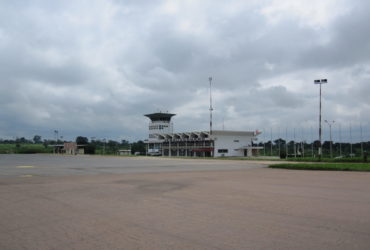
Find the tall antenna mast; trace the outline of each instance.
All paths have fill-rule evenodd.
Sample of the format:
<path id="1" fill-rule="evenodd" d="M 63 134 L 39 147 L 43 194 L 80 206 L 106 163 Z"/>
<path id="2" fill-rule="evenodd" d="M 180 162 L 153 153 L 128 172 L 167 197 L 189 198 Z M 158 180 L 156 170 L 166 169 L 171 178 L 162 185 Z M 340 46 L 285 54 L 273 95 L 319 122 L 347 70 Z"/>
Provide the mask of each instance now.
<path id="1" fill-rule="evenodd" d="M 210 89 L 210 109 L 209 107 L 210 115 L 210 135 L 212 135 L 212 113 L 213 109 L 212 104 L 212 77 L 209 77 Z"/>

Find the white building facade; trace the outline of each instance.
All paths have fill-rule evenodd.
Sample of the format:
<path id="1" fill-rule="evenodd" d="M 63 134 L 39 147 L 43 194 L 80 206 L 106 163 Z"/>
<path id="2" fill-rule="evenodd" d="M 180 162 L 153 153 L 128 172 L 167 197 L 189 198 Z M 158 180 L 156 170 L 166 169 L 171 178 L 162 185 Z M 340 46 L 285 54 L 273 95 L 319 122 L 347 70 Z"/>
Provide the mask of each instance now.
<path id="1" fill-rule="evenodd" d="M 171 118 L 175 114 L 161 113 L 153 113 L 153 114 L 144 115 L 151 119 L 149 126 L 149 137 L 146 141 L 147 145 L 147 154 L 150 155 L 175 156 L 196 157 L 244 157 L 257 156 L 260 147 L 255 146 L 253 142 L 258 140 L 257 139 L 258 132 L 246 131 L 237 131 L 215 130 L 210 133 L 210 131 L 191 132 L 173 133 L 173 125 L 171 122 Z"/>
<path id="2" fill-rule="evenodd" d="M 214 148 L 214 157 L 249 157 L 258 155 L 258 150 L 261 147 L 254 146 L 254 141 L 257 141 L 257 132 L 239 131 L 233 131 L 217 130 L 212 132 L 211 139 L 213 140 Z"/>

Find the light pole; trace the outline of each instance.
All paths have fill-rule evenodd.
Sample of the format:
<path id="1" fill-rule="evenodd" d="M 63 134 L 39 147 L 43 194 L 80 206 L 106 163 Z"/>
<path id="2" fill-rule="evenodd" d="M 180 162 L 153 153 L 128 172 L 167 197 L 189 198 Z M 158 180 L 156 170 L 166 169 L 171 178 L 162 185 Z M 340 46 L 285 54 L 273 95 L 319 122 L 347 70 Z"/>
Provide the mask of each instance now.
<path id="1" fill-rule="evenodd" d="M 313 136 L 312 127 L 310 128 L 311 136 L 312 143 L 311 146 L 311 155 L 313 159 L 314 156 L 314 140 Z"/>
<path id="2" fill-rule="evenodd" d="M 350 157 L 352 158 L 353 157 L 352 144 L 352 130 L 351 121 L 350 123 L 350 128 L 349 126 L 350 132 L 349 130 L 350 134 Z"/>
<path id="3" fill-rule="evenodd" d="M 364 154 L 363 141 L 362 127 L 362 123 L 360 123 L 360 135 L 361 139 L 360 137 L 361 141 L 361 157 L 364 157 Z"/>
<path id="4" fill-rule="evenodd" d="M 103 138 L 103 155 L 105 155 L 106 147 L 106 138 Z"/>
<path id="5" fill-rule="evenodd" d="M 212 104 L 212 77 L 209 77 L 210 91 L 210 105 L 209 109 L 210 113 L 210 135 L 212 135 L 212 113 L 213 109 Z"/>
<path id="6" fill-rule="evenodd" d="M 329 125 L 330 135 L 330 157 L 333 158 L 332 149 L 332 129 L 331 131 L 332 126 L 335 122 L 334 120 L 332 121 L 325 120 L 325 122 Z"/>
<path id="7" fill-rule="evenodd" d="M 286 127 L 285 145 L 286 155 L 286 160 L 288 157 L 288 130 Z"/>
<path id="8" fill-rule="evenodd" d="M 58 135 L 58 130 L 55 130 L 54 132 L 55 136 L 56 144 L 58 144 L 58 140 L 59 136 Z"/>
<path id="9" fill-rule="evenodd" d="M 273 144 L 272 139 L 272 128 L 270 128 L 270 134 L 271 138 L 270 143 L 271 141 L 270 148 L 270 156 L 273 156 L 273 151 L 272 153 L 273 147 L 273 146 L 272 142 Z"/>
<path id="10" fill-rule="evenodd" d="M 293 130 L 293 142 L 294 142 L 293 144 L 294 154 L 295 159 L 297 155 L 296 154 L 296 144 L 295 139 L 296 141 L 295 136 L 295 127 Z"/>
<path id="11" fill-rule="evenodd" d="M 210 105 L 209 109 L 210 113 L 210 137 L 209 135 L 210 143 L 210 147 L 213 147 L 211 139 L 212 135 L 212 113 L 213 109 L 212 104 L 212 77 L 210 77 L 208 78 L 210 86 L 209 92 L 210 94 Z M 214 155 L 213 151 L 210 153 L 212 158 Z"/>
<path id="12" fill-rule="evenodd" d="M 266 140 L 266 132 L 265 134 L 266 131 L 264 127 L 263 129 L 263 133 L 264 137 L 263 141 L 264 141 L 263 145 L 264 151 L 264 156 L 266 156 L 266 150 L 265 146 Z"/>
<path id="13" fill-rule="evenodd" d="M 281 145 L 280 131 L 280 127 L 278 127 L 278 155 L 280 158 L 281 152 L 281 148 L 280 143 Z"/>
<path id="14" fill-rule="evenodd" d="M 57 144 L 58 146 L 58 130 L 54 130 L 55 138 L 55 142 L 54 153 L 59 153 L 59 150 Z"/>
<path id="15" fill-rule="evenodd" d="M 327 79 L 317 79 L 319 80 L 314 80 L 314 84 L 319 84 L 320 88 L 319 106 L 319 148 L 318 153 L 319 161 L 321 160 L 322 154 L 322 136 L 321 119 L 321 97 L 322 93 L 321 89 L 321 85 L 327 83 Z"/>
<path id="16" fill-rule="evenodd" d="M 338 155 L 342 156 L 342 145 L 341 130 L 341 124 L 339 124 L 339 150 L 340 154 Z"/>

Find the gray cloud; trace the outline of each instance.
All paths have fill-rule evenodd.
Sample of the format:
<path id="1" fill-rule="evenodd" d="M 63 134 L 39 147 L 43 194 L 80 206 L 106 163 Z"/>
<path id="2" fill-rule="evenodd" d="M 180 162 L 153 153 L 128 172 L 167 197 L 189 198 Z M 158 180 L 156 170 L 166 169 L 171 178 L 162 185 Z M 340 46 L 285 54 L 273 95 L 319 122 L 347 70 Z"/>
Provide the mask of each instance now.
<path id="1" fill-rule="evenodd" d="M 271 128 L 275 131 L 286 128 L 302 127 L 306 130 L 317 127 L 318 100 L 318 88 L 312 83 L 314 79 L 324 77 L 329 79 L 329 83 L 323 87 L 323 116 L 337 121 L 345 126 L 351 121 L 358 130 L 360 122 L 369 138 L 370 117 L 369 88 L 370 68 L 369 53 L 370 36 L 367 30 L 369 4 L 365 1 L 313 1 L 309 7 L 304 1 L 231 1 L 227 3 L 220 1 L 185 2 L 169 1 L 107 1 L 99 0 L 75 2 L 41 1 L 9 1 L 0 4 L 0 137 L 31 136 L 36 133 L 52 138 L 52 130 L 59 129 L 68 138 L 72 139 L 78 135 L 101 137 L 137 139 L 146 139 L 147 119 L 142 114 L 162 110 L 178 113 L 174 120 L 176 130 L 208 130 L 208 77 L 213 76 L 215 127 L 241 130 Z M 331 15 L 319 15 L 329 9 Z"/>

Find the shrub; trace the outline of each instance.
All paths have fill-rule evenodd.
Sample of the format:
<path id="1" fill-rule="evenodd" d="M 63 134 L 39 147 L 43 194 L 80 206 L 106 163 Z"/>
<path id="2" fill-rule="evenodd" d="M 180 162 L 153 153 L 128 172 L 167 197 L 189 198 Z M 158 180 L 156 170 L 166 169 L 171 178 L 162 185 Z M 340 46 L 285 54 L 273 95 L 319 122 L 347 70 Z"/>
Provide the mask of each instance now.
<path id="1" fill-rule="evenodd" d="M 17 151 L 17 153 L 22 154 L 30 154 L 43 153 L 43 150 L 41 150 L 38 148 L 32 148 L 22 147 L 24 148 L 19 148 Z"/>
<path id="2" fill-rule="evenodd" d="M 280 154 L 280 159 L 284 159 L 288 156 L 287 155 L 285 151 L 281 151 Z"/>
<path id="3" fill-rule="evenodd" d="M 93 145 L 89 144 L 85 146 L 84 151 L 85 154 L 95 154 L 95 145 Z"/>

